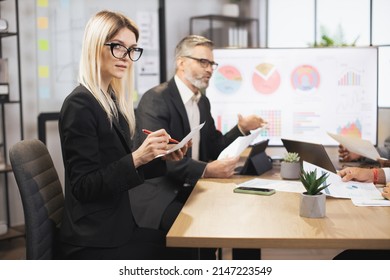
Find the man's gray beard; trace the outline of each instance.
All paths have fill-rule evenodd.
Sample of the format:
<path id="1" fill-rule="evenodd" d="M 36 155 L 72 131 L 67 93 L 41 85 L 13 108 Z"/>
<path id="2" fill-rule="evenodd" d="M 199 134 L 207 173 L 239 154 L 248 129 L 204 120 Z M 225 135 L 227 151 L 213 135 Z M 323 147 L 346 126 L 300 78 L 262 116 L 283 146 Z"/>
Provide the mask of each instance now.
<path id="1" fill-rule="evenodd" d="M 185 77 L 192 85 L 200 90 L 205 89 L 208 87 L 208 83 L 207 82 L 203 82 L 202 80 L 194 78 L 194 77 L 185 71 Z"/>

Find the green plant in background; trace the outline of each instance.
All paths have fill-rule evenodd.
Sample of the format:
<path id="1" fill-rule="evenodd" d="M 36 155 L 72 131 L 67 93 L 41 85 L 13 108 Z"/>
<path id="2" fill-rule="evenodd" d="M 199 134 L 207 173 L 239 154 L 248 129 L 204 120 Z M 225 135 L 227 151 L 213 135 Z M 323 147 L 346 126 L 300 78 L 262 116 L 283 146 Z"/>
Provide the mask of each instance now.
<path id="1" fill-rule="evenodd" d="M 283 159 L 286 162 L 299 162 L 300 158 L 298 154 L 299 153 L 295 153 L 289 152 L 290 153 L 286 153 Z"/>
<path id="2" fill-rule="evenodd" d="M 357 36 L 354 41 L 350 44 L 346 43 L 345 40 L 344 32 L 342 27 L 341 24 L 339 24 L 336 32 L 333 36 L 329 35 L 329 31 L 324 26 L 320 26 L 321 41 L 319 43 L 311 45 L 313 47 L 338 47 L 355 46 L 357 41 L 358 40 L 360 36 Z"/>
<path id="3" fill-rule="evenodd" d="M 323 185 L 329 175 L 328 173 L 323 173 L 318 179 L 317 176 L 317 169 L 314 169 L 314 171 L 306 171 L 302 169 L 301 172 L 300 176 L 300 180 L 304 186 L 306 190 L 306 194 L 309 195 L 316 195 L 329 186 L 329 184 L 327 185 Z"/>

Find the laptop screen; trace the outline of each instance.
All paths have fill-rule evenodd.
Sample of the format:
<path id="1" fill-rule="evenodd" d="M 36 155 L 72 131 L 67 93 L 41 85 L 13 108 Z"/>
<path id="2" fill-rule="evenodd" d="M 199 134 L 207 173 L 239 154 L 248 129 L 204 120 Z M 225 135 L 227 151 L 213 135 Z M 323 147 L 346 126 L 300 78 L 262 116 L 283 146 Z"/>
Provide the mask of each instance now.
<path id="1" fill-rule="evenodd" d="M 323 145 L 314 143 L 285 139 L 281 138 L 282 141 L 287 151 L 290 152 L 298 153 L 300 157 L 301 163 L 303 160 L 323 168 L 329 171 L 336 173 L 337 171 Z"/>

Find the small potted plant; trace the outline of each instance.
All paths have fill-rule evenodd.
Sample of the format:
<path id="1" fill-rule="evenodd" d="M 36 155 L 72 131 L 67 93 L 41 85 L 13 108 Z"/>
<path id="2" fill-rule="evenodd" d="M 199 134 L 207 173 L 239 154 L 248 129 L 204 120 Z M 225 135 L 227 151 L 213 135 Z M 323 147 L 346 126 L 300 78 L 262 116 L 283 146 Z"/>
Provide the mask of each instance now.
<path id="1" fill-rule="evenodd" d="M 301 194 L 300 203 L 300 216 L 304 217 L 313 218 L 321 218 L 325 216 L 326 208 L 326 194 L 320 192 L 329 186 L 329 184 L 325 185 L 326 180 L 330 174 L 324 173 L 317 178 L 317 169 L 310 171 L 301 170 L 300 180 L 307 191 Z"/>
<path id="2" fill-rule="evenodd" d="M 283 180 L 284 179 L 289 179 L 293 180 L 295 179 L 299 179 L 301 170 L 300 158 L 298 154 L 298 153 L 287 152 L 285 155 L 282 162 L 281 163 L 281 167 L 280 174 Z"/>

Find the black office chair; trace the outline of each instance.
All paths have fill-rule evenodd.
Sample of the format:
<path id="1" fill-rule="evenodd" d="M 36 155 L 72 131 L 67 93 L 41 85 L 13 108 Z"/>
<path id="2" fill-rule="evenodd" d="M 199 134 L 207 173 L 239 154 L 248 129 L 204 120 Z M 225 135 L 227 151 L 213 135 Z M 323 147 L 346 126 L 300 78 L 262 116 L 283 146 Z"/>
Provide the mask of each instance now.
<path id="1" fill-rule="evenodd" d="M 55 248 L 57 231 L 61 222 L 64 203 L 64 196 L 59 178 L 51 157 L 44 143 L 35 139 L 33 140 L 23 140 L 15 144 L 9 151 L 10 160 L 15 178 L 20 192 L 24 212 L 26 235 L 26 258 L 30 260 L 45 259 L 54 259 L 58 257 L 57 251 Z"/>

